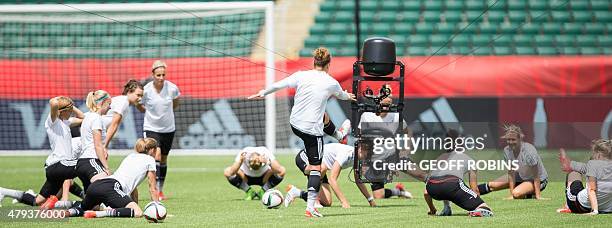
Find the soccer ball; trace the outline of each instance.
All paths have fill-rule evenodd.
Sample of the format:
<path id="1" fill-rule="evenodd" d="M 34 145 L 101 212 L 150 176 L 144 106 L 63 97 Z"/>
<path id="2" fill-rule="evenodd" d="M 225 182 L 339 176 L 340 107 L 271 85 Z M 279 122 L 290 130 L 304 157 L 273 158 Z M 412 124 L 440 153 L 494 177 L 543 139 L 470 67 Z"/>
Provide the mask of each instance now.
<path id="1" fill-rule="evenodd" d="M 167 212 L 165 207 L 162 203 L 156 202 L 152 202 L 148 203 L 144 208 L 143 215 L 147 221 L 154 223 L 158 223 L 163 222 L 166 216 Z"/>
<path id="2" fill-rule="evenodd" d="M 264 206 L 269 209 L 275 209 L 279 207 L 283 202 L 283 198 L 282 194 L 279 190 L 273 189 L 268 189 L 263 195 L 261 199 Z"/>

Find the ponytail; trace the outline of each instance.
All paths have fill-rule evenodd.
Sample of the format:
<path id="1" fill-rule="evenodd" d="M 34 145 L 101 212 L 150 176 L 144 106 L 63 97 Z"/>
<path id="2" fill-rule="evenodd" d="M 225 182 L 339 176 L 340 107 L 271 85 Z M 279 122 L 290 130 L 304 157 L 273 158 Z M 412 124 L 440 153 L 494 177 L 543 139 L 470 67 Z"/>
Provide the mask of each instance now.
<path id="1" fill-rule="evenodd" d="M 100 108 L 100 104 L 105 101 L 105 100 L 110 98 L 109 94 L 106 91 L 102 90 L 99 90 L 95 91 L 89 92 L 86 98 L 86 105 L 89 109 L 89 110 L 93 112 L 97 112 Z"/>
<path id="2" fill-rule="evenodd" d="M 141 153 L 146 153 L 150 150 L 157 147 L 157 142 L 155 139 L 151 138 L 139 138 L 136 143 L 134 149 L 136 152 Z"/>

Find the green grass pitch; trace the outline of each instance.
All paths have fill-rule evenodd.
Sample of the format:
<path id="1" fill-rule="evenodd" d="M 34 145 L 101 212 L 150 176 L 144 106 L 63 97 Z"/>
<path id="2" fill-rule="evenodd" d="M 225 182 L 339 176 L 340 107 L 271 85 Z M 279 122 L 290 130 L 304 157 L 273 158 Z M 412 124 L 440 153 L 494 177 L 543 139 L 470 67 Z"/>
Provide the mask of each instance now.
<path id="1" fill-rule="evenodd" d="M 546 201 L 526 200 L 502 200 L 508 194 L 507 190 L 492 193 L 482 197 L 495 211 L 495 216 L 490 218 L 469 218 L 463 210 L 453 205 L 454 217 L 436 217 L 426 215 L 427 208 L 422 195 L 424 183 L 412 182 L 405 183 L 407 190 L 413 193 L 415 199 L 391 199 L 377 200 L 379 207 L 370 208 L 353 183 L 349 182 L 345 170 L 341 176 L 340 183 L 352 207 L 348 209 L 341 208 L 335 196 L 333 207 L 321 209 L 325 218 L 304 218 L 305 203 L 299 199 L 288 208 L 264 209 L 259 200 L 243 201 L 244 193 L 236 189 L 227 182 L 222 175 L 223 169 L 233 161 L 233 156 L 171 156 L 169 160 L 169 169 L 164 191 L 170 199 L 164 201 L 169 215 L 163 224 L 154 225 L 175 227 L 179 226 L 214 227 L 254 227 L 273 226 L 284 227 L 307 226 L 345 227 L 350 226 L 362 227 L 399 226 L 437 227 L 442 226 L 529 226 L 566 226 L 609 227 L 612 222 L 612 215 L 603 215 L 593 216 L 558 214 L 554 210 L 563 204 L 564 199 L 563 182 L 551 181 L 542 196 L 551 199 Z M 10 188 L 24 190 L 30 188 L 37 192 L 43 183 L 44 173 L 43 169 L 44 157 L 0 157 L 0 186 Z M 0 218 L 0 227 L 39 227 L 55 226 L 101 227 L 139 227 L 152 226 L 144 218 L 134 219 L 108 218 L 95 219 L 71 218 L 67 221 L 57 222 L 15 222 Z M 278 155 L 278 159 L 287 169 L 287 176 L 278 188 L 284 193 L 285 185 L 291 183 L 303 188 L 307 181 L 295 166 L 292 155 Z M 149 200 L 146 181 L 140 185 L 140 205 L 148 204 Z M 116 168 L 123 157 L 119 156 L 111 156 L 111 166 Z M 3 208 L 12 207 L 10 199 L 3 199 Z M 546 169 L 550 172 L 558 172 L 557 166 L 552 165 Z M 13 207 L 26 208 L 23 204 Z M 437 203 L 437 207 L 441 209 L 441 203 Z"/>

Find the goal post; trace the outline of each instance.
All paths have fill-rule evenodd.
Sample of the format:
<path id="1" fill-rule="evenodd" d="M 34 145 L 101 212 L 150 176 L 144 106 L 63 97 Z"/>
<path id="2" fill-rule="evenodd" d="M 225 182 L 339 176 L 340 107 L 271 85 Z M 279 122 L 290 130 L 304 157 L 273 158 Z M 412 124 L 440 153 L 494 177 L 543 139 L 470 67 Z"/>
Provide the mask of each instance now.
<path id="1" fill-rule="evenodd" d="M 9 75 L 14 81 L 1 83 L 0 101 L 4 110 L 0 115 L 11 134 L 3 133 L 2 150 L 26 150 L 47 149 L 48 145 L 41 120 L 48 111 L 45 102 L 52 96 L 66 95 L 74 99 L 81 108 L 86 92 L 96 89 L 108 90 L 114 97 L 121 94 L 122 84 L 131 78 L 146 81 L 150 76 L 150 64 L 158 58 L 168 62 L 168 80 L 178 85 L 184 102 L 176 112 L 177 132 L 174 149 L 204 149 L 232 151 L 244 146 L 266 146 L 274 151 L 280 141 L 280 148 L 287 148 L 289 106 L 287 99 L 277 102 L 277 96 L 268 96 L 262 101 L 247 101 L 245 97 L 273 84 L 276 79 L 274 28 L 274 1 L 256 2 L 192 2 L 148 3 L 72 4 L 33 4 L 3 5 L 0 9 L 4 19 L 0 23 L 0 33 L 3 38 L 0 48 L 0 67 L 10 67 Z M 129 149 L 142 130 L 142 114 L 132 107 L 129 119 L 124 120 L 112 146 L 116 149 Z M 257 48 L 265 49 L 265 59 L 253 59 L 250 54 Z M 46 139 L 32 139 L 42 136 Z"/>

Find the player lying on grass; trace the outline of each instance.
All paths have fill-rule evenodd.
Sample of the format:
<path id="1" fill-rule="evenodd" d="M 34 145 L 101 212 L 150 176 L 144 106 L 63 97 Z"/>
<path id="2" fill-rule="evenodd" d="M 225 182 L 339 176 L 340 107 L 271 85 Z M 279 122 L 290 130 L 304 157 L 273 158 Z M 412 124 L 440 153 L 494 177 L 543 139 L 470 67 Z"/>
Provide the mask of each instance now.
<path id="1" fill-rule="evenodd" d="M 591 159 L 586 163 L 571 161 L 562 148 L 559 155 L 562 170 L 568 173 L 567 177 L 565 194 L 566 196 L 566 206 L 558 211 L 560 212 L 594 215 L 601 213 L 612 213 L 612 140 L 597 139 L 593 141 L 591 146 L 592 154 Z M 582 180 L 585 175 L 587 184 L 585 189 Z"/>
<path id="2" fill-rule="evenodd" d="M 148 180 L 150 196 L 151 200 L 158 202 L 159 198 L 156 186 L 156 166 L 154 156 L 157 150 L 157 141 L 152 138 L 138 139 L 134 148 L 135 152 L 124 158 L 119 167 L 114 174 L 95 181 L 87 188 L 85 199 L 68 210 L 70 217 L 83 216 L 87 218 L 112 217 L 142 217 L 142 211 L 137 203 L 137 186 L 143 181 L 146 175 Z M 102 203 L 111 208 L 100 211 L 93 211 L 93 209 Z"/>
<path id="3" fill-rule="evenodd" d="M 429 208 L 428 215 L 436 215 L 436 209 L 431 199 L 445 201 L 445 212 L 441 215 L 449 216 L 452 214 L 448 205 L 448 200 L 468 211 L 470 216 L 477 217 L 488 217 L 493 215 L 489 206 L 480 198 L 477 183 L 477 175 L 475 170 L 469 170 L 467 166 L 449 166 L 449 168 L 444 170 L 440 169 L 436 169 L 431 172 L 426 184 L 426 189 L 424 195 L 425 200 Z M 462 164 L 468 164 L 468 161 L 472 160 L 469 156 L 463 153 L 455 152 L 455 150 L 449 150 L 440 156 L 435 160 L 445 160 L 450 162 L 457 161 L 462 161 Z M 470 188 L 465 185 L 463 179 L 465 173 L 468 173 L 468 177 Z M 451 137 L 457 137 L 458 133 L 452 130 L 447 135 Z"/>
<path id="4" fill-rule="evenodd" d="M 518 160 L 519 168 L 515 171 L 511 170 L 505 175 L 491 182 L 479 185 L 479 190 L 482 195 L 492 192 L 508 188 L 511 195 L 506 199 L 520 199 L 531 198 L 542 199 L 541 192 L 546 188 L 548 175 L 541 158 L 536 149 L 532 144 L 523 141 L 524 137 L 521 128 L 516 125 L 506 125 L 504 128 L 505 134 L 501 138 L 506 140 L 507 145 L 504 149 L 504 159 L 509 161 Z"/>
<path id="5" fill-rule="evenodd" d="M 245 200 L 250 200 L 262 197 L 264 192 L 278 185 L 283 180 L 285 173 L 285 168 L 276 160 L 274 155 L 265 147 L 246 147 L 238 153 L 233 164 L 224 170 L 224 176 L 227 178 L 228 182 L 237 188 L 243 190 L 246 194 Z M 250 185 L 258 185 L 262 187 L 259 191 L 254 190 Z"/>
<path id="6" fill-rule="evenodd" d="M 354 159 L 354 147 L 338 143 L 324 144 L 324 149 L 323 160 L 321 170 L 322 179 L 321 180 L 321 193 L 318 198 L 320 205 L 328 207 L 332 205 L 332 199 L 331 192 L 332 190 L 340 202 L 343 208 L 349 208 L 350 206 L 337 181 L 340 175 L 342 169 L 346 169 L 352 167 Z M 287 194 L 285 198 L 285 206 L 287 207 L 298 197 L 306 201 L 309 192 L 300 190 L 300 189 L 292 185 L 287 185 Z M 306 177 L 309 172 L 308 167 L 308 159 L 303 149 L 296 156 L 295 161 L 298 168 L 303 172 Z M 364 184 L 359 181 L 356 181 L 357 186 L 363 195 L 368 201 L 371 206 L 376 206 L 374 199 L 370 194 Z"/>
<path id="7" fill-rule="evenodd" d="M 73 101 L 69 98 L 60 96 L 49 100 L 50 108 L 50 112 L 45 122 L 45 127 L 49 140 L 51 149 L 51 153 L 47 158 L 45 162 L 45 172 L 46 180 L 40 190 L 38 195 L 34 195 L 33 191 L 30 190 L 26 192 L 4 188 L 0 188 L 0 206 L 2 199 L 6 196 L 15 199 L 24 204 L 34 206 L 41 205 L 44 210 L 47 204 L 53 204 L 58 201 L 56 195 L 63 185 L 65 180 L 75 178 L 75 168 L 78 155 L 72 153 L 70 127 L 78 125 L 83 121 L 83 113 L 75 106 Z M 70 117 L 74 113 L 76 117 Z"/>

